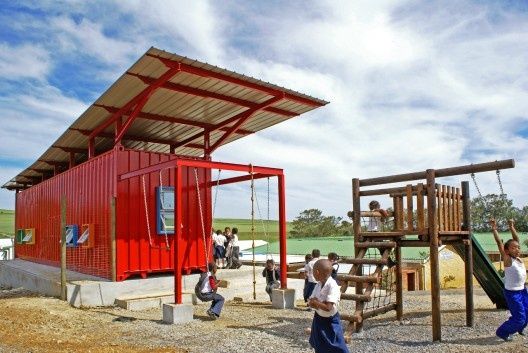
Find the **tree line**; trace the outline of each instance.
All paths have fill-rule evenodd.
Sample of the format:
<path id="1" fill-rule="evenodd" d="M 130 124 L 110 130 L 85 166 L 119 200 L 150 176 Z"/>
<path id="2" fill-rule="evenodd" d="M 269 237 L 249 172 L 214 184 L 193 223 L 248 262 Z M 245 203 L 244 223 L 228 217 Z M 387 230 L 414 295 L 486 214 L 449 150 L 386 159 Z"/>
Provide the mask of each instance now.
<path id="1" fill-rule="evenodd" d="M 513 201 L 505 195 L 489 194 L 481 197 L 471 199 L 471 222 L 473 232 L 490 232 L 489 219 L 494 218 L 496 219 L 499 231 L 507 231 L 508 227 L 507 223 L 508 219 L 514 219 L 517 230 L 521 232 L 528 232 L 528 206 L 524 206 L 520 208 L 513 206 Z M 308 209 L 301 212 L 292 223 L 292 227 L 290 233 L 290 237 L 320 237 L 335 236 L 352 235 L 352 220 L 334 216 L 326 216 L 320 209 Z M 392 222 L 390 219 L 386 225 L 387 229 L 392 228 Z M 414 213 L 414 219 L 416 222 L 416 210 Z M 390 207 L 387 211 L 393 211 Z M 366 226 L 362 223 L 362 227 Z"/>

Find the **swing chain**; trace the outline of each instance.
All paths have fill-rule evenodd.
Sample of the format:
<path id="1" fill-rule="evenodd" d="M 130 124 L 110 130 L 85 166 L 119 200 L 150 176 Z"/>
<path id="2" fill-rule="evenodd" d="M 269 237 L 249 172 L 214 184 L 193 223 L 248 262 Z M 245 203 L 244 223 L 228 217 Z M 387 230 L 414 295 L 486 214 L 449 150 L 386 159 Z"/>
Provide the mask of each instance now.
<path id="1" fill-rule="evenodd" d="M 142 187 L 143 193 L 144 205 L 146 220 L 147 229 L 150 247 L 152 247 L 152 241 L 150 224 L 147 200 L 145 182 L 145 176 L 143 173 L 142 178 Z"/>
<path id="2" fill-rule="evenodd" d="M 209 255 L 206 238 L 205 231 L 205 225 L 204 221 L 202 204 L 200 194 L 199 183 L 197 169 L 195 166 L 194 170 L 196 189 L 198 201 L 200 216 L 202 231 L 202 235 L 204 247 L 205 256 L 206 264 L 206 268 L 207 268 L 209 261 Z"/>

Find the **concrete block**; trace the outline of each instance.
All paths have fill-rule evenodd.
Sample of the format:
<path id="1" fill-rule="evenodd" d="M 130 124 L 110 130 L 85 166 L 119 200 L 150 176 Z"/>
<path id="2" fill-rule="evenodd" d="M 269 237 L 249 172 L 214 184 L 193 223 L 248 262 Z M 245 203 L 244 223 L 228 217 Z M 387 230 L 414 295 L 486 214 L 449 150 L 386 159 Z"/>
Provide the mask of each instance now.
<path id="1" fill-rule="evenodd" d="M 193 306 L 189 304 L 177 304 L 172 303 L 168 304 L 163 304 L 163 322 L 169 324 L 178 324 L 190 322 L 193 320 Z"/>
<path id="2" fill-rule="evenodd" d="M 295 297 L 296 293 L 295 289 L 272 289 L 272 307 L 279 309 L 293 309 L 295 306 Z"/>

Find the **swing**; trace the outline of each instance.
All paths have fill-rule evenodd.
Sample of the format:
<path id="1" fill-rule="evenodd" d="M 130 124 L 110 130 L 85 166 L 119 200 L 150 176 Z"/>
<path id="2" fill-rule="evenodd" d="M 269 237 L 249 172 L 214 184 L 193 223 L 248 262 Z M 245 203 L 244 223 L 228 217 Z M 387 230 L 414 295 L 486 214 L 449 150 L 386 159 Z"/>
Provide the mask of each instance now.
<path id="1" fill-rule="evenodd" d="M 475 173 L 471 173 L 471 177 L 476 190 L 479 196 L 479 198 L 482 202 L 484 206 L 484 215 L 488 218 L 495 218 L 495 214 L 491 214 L 491 211 L 490 206 L 482 194 L 476 179 Z M 500 193 L 499 198 L 500 198 L 500 202 L 504 202 L 507 196 L 504 192 L 502 181 L 500 175 L 500 170 L 496 170 L 497 181 L 500 189 Z"/>

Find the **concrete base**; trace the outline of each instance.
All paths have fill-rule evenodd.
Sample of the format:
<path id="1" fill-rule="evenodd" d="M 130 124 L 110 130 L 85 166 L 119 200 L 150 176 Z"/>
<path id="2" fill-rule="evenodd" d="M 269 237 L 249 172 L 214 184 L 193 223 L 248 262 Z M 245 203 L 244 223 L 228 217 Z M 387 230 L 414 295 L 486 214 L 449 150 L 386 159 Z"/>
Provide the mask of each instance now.
<path id="1" fill-rule="evenodd" d="M 131 297 L 123 297 L 114 299 L 117 306 L 127 310 L 134 311 L 140 311 L 155 308 L 162 308 L 164 304 L 166 304 L 174 302 L 174 292 L 169 293 L 168 292 L 164 293 L 154 293 L 147 295 L 142 295 Z M 198 301 L 196 295 L 193 293 L 182 293 L 183 304 L 188 304 L 197 305 Z"/>
<path id="2" fill-rule="evenodd" d="M 140 310 L 148 305 L 158 306 L 162 303 L 173 302 L 174 284 L 173 274 L 151 276 L 146 279 L 140 279 L 134 278 L 119 282 L 112 282 L 108 280 L 68 270 L 67 275 L 67 297 L 70 305 L 77 307 L 114 306 L 117 298 L 132 301 L 139 298 L 139 303 L 123 304 L 131 309 Z M 40 294 L 55 297 L 60 297 L 60 268 L 35 263 L 18 259 L 5 261 L 0 261 L 0 285 L 16 288 L 22 287 Z M 236 270 L 218 270 L 217 277 L 222 280 L 229 280 L 229 288 L 220 288 L 219 293 L 228 301 L 236 297 L 251 301 L 252 289 L 251 285 L 253 270 L 251 266 L 245 266 Z M 198 273 L 183 276 L 183 298 L 185 303 L 194 302 L 191 296 L 199 277 Z M 269 301 L 269 296 L 265 291 L 266 281 L 265 277 L 257 276 L 257 301 Z M 295 293 L 298 299 L 302 299 L 302 289 L 305 281 L 301 279 L 288 279 L 288 287 L 297 289 Z M 171 301 L 160 298 L 166 295 L 171 296 Z M 153 300 L 142 300 L 146 297 L 159 297 Z M 262 267 L 256 267 L 257 274 L 262 272 Z M 198 301 L 197 305 L 211 305 Z M 283 303 L 279 307 L 286 307 Z M 285 298 L 281 293 L 280 297 Z"/>
<path id="3" fill-rule="evenodd" d="M 163 322 L 169 324 L 178 324 L 190 322 L 193 320 L 193 306 L 189 304 L 178 304 L 168 303 L 163 305 Z"/>
<path id="4" fill-rule="evenodd" d="M 295 289 L 272 289 L 272 307 L 279 309 L 291 309 L 295 308 L 295 297 L 296 293 Z"/>

